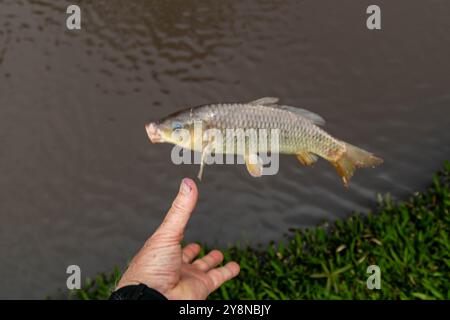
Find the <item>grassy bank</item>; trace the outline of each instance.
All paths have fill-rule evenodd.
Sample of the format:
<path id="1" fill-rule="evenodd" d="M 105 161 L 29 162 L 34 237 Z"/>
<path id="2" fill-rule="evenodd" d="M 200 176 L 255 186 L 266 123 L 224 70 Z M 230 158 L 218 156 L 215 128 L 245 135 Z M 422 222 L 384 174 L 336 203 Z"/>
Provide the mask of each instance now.
<path id="1" fill-rule="evenodd" d="M 434 175 L 431 186 L 423 192 L 412 195 L 409 201 L 394 203 L 387 198 L 381 200 L 377 211 L 366 216 L 354 215 L 344 220 L 337 221 L 326 228 L 320 227 L 304 230 L 296 230 L 283 242 L 277 245 L 273 244 L 262 250 L 233 247 L 225 251 L 226 260 L 233 259 L 241 265 L 242 271 L 238 278 L 227 283 L 211 296 L 212 299 L 386 299 L 450 299 L 450 187 L 450 163 L 446 162 L 443 170 Z M 118 270 L 109 274 L 102 274 L 85 284 L 84 289 L 76 292 L 77 297 L 83 299 L 102 299 L 107 298 L 120 274 Z M 381 272 L 381 290 L 367 290 L 366 281 L 369 275 L 366 268 L 370 265 L 379 265 Z"/>

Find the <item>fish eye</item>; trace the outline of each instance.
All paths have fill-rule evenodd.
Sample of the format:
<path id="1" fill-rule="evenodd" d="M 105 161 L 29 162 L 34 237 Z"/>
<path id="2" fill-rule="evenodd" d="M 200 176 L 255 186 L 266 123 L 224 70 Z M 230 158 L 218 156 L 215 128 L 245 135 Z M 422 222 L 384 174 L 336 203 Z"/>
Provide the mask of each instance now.
<path id="1" fill-rule="evenodd" d="M 173 130 L 177 130 L 182 129 L 183 126 L 182 125 L 180 122 L 173 122 L 172 124 L 172 128 Z"/>

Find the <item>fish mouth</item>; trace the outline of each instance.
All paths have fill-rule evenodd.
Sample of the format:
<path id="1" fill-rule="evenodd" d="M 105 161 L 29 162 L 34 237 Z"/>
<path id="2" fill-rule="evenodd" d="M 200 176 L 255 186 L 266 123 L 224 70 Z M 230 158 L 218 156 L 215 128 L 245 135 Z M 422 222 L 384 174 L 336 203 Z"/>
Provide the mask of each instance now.
<path id="1" fill-rule="evenodd" d="M 156 123 L 150 123 L 145 126 L 147 134 L 149 138 L 152 143 L 160 143 L 164 142 L 163 138 L 162 137 L 161 132 Z"/>

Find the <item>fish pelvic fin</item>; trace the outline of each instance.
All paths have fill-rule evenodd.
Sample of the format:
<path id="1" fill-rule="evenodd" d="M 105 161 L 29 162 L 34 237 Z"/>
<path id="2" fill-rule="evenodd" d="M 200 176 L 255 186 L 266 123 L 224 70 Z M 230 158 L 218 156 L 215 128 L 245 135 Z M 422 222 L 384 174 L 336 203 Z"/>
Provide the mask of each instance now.
<path id="1" fill-rule="evenodd" d="M 300 163 L 306 166 L 310 166 L 314 164 L 318 160 L 318 156 L 312 153 L 305 151 L 301 151 L 296 154 L 297 159 L 301 162 Z"/>
<path id="2" fill-rule="evenodd" d="M 260 177 L 262 176 L 263 168 L 263 163 L 261 159 L 258 155 L 254 154 L 249 154 L 245 155 L 245 161 L 246 167 L 248 171 L 252 177 Z"/>
<path id="3" fill-rule="evenodd" d="M 333 161 L 331 162 L 336 169 L 338 173 L 341 177 L 343 181 L 345 186 L 348 187 L 349 181 L 353 175 L 356 168 L 374 167 L 383 163 L 382 159 L 375 156 L 371 153 L 350 144 L 344 142 L 345 146 L 345 152 L 341 155 L 337 161 Z"/>

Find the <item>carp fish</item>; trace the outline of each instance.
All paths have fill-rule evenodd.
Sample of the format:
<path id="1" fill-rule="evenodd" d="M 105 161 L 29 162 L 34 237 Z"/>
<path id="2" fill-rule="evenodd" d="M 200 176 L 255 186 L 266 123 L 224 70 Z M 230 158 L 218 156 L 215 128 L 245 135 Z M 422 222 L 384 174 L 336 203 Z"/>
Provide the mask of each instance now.
<path id="1" fill-rule="evenodd" d="M 212 151 L 243 156 L 248 172 L 255 177 L 261 177 L 263 170 L 263 164 L 260 158 L 247 148 L 240 149 L 233 147 L 230 151 L 223 148 L 224 143 L 219 147 L 212 137 L 206 137 L 201 134 L 196 134 L 195 127 L 200 126 L 202 130 L 215 129 L 223 134 L 228 143 L 230 139 L 238 145 L 241 140 L 249 140 L 248 135 L 229 134 L 230 131 L 254 129 L 252 130 L 278 130 L 277 150 L 271 150 L 271 144 L 267 142 L 266 147 L 259 146 L 258 152 L 275 152 L 282 154 L 295 155 L 301 163 L 306 166 L 313 165 L 319 157 L 325 159 L 333 165 L 346 187 L 356 168 L 365 167 L 374 167 L 382 163 L 382 159 L 375 156 L 369 152 L 333 137 L 321 128 L 325 125 L 324 118 L 310 111 L 300 108 L 279 104 L 279 98 L 265 97 L 246 103 L 219 103 L 197 106 L 176 112 L 164 118 L 160 121 L 146 124 L 146 130 L 151 143 L 171 143 L 186 149 L 201 152 L 200 172 L 198 176 L 201 180 L 206 154 Z M 182 130 L 188 133 L 187 138 L 181 139 L 176 133 Z"/>

